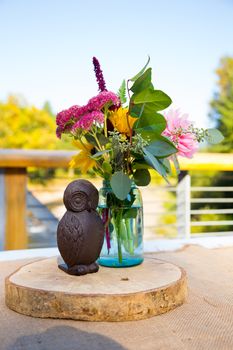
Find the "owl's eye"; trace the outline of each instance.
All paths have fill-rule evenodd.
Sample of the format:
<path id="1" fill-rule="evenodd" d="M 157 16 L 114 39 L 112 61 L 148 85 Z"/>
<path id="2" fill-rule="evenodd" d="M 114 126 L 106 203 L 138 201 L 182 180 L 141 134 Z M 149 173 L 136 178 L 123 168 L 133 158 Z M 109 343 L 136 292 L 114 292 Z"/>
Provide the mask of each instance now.
<path id="1" fill-rule="evenodd" d="M 68 185 L 64 193 L 63 201 L 68 211 L 69 210 L 75 212 L 79 212 L 85 210 L 89 210 L 93 209 L 95 210 L 98 204 L 99 194 L 98 196 L 98 191 L 89 181 L 81 179 L 72 182 Z"/>
<path id="2" fill-rule="evenodd" d="M 76 190 L 71 193 L 64 194 L 64 203 L 67 209 L 75 212 L 79 212 L 89 208 L 88 203 L 88 198 L 87 194 L 81 191 Z"/>
<path id="3" fill-rule="evenodd" d="M 75 203 L 77 206 L 81 206 L 83 203 L 83 199 L 77 198 L 75 198 Z"/>

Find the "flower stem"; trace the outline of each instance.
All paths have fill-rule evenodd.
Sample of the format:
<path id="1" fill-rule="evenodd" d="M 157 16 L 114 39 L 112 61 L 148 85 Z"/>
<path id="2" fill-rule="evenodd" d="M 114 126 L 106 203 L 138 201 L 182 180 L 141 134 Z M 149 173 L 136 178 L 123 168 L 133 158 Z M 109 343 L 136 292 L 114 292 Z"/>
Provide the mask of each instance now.
<path id="1" fill-rule="evenodd" d="M 105 107 L 104 114 L 104 134 L 106 138 L 108 137 L 107 122 L 107 111 Z"/>
<path id="2" fill-rule="evenodd" d="M 92 135 L 96 142 L 98 149 L 96 150 L 101 151 L 102 151 L 102 146 L 100 144 L 95 132 L 94 131 L 90 133 Z"/>
<path id="3" fill-rule="evenodd" d="M 121 231 L 120 231 L 122 216 L 122 212 L 120 209 L 118 213 L 117 211 L 113 218 L 115 220 L 113 221 L 116 233 L 117 238 L 118 256 L 118 260 L 121 265 L 122 261 L 122 254 L 121 237 Z"/>
<path id="4" fill-rule="evenodd" d="M 128 111 L 126 115 L 127 119 L 127 122 L 130 133 L 130 145 L 132 145 L 132 134 L 133 132 L 129 122 L 129 112 Z M 130 101 L 131 95 L 130 97 L 129 80 L 127 80 L 127 90 L 129 101 L 129 110 L 130 108 L 131 103 Z"/>
<path id="5" fill-rule="evenodd" d="M 103 209 L 102 214 L 102 218 L 104 223 L 105 229 L 105 234 L 107 247 L 108 253 L 108 255 L 111 247 L 110 237 L 109 226 L 110 221 L 109 210 L 108 208 L 105 209 Z"/>
<path id="6" fill-rule="evenodd" d="M 82 140 L 82 138 L 79 138 L 79 140 L 83 147 L 88 151 L 90 150 L 88 148 Z"/>
<path id="7" fill-rule="evenodd" d="M 117 235 L 118 247 L 118 257 L 119 263 L 122 263 L 122 254 L 121 243 L 121 239 L 119 234 Z"/>
<path id="8" fill-rule="evenodd" d="M 131 219 L 130 218 L 126 218 L 128 219 L 125 219 L 125 221 L 127 232 L 127 236 L 128 244 L 129 252 L 132 256 L 134 254 L 134 250 L 133 239 L 131 228 L 131 221 L 130 223 Z"/>

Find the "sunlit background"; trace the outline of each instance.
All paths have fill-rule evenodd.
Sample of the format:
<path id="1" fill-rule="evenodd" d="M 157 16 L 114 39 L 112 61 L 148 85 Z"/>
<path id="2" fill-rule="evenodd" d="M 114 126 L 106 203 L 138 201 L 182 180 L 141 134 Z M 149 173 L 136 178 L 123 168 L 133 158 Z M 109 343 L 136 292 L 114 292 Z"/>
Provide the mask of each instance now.
<path id="1" fill-rule="evenodd" d="M 123 80 L 134 76 L 144 65 L 150 55 L 154 87 L 165 92 L 173 99 L 173 107 L 189 114 L 196 127 L 203 128 L 218 127 L 225 136 L 223 143 L 214 146 L 202 145 L 201 152 L 231 153 L 233 148 L 233 0 L 146 0 L 142 1 L 130 0 L 38 0 L 0 0 L 0 149 L 34 149 L 43 149 L 45 159 L 46 150 L 69 150 L 75 148 L 69 138 L 59 140 L 55 133 L 55 117 L 58 112 L 71 106 L 84 104 L 98 92 L 92 61 L 93 56 L 99 58 L 108 89 L 117 92 Z M 21 232 L 24 241 L 16 235 L 20 227 L 7 226 L 7 222 L 18 222 L 9 215 L 14 211 L 7 207 L 11 193 L 4 177 L 8 171 L 3 163 L 0 167 L 0 249 L 56 246 L 56 229 L 58 220 L 64 212 L 62 197 L 65 186 L 73 179 L 81 176 L 81 172 L 58 168 L 24 168 L 27 181 L 27 206 L 25 200 L 22 218 Z M 188 227 L 191 234 L 233 235 L 233 197 L 232 193 L 233 163 L 211 154 L 216 164 L 205 172 L 197 161 L 195 170 L 190 173 L 192 180 L 188 191 L 190 208 Z M 177 223 L 176 177 L 171 178 L 171 188 L 157 176 L 153 175 L 151 185 L 143 189 L 146 240 L 161 237 L 179 237 L 180 232 Z M 102 180 L 94 178 L 91 172 L 92 179 L 99 188 Z M 15 207 L 16 218 L 23 205 Z"/>

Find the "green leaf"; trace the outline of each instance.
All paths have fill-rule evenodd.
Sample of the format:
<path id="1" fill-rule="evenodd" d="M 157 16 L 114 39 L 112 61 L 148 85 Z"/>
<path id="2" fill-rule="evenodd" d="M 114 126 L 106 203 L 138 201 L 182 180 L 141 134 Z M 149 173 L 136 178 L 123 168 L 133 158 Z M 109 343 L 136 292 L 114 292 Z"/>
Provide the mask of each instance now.
<path id="1" fill-rule="evenodd" d="M 109 139 L 102 134 L 100 133 L 99 133 L 96 135 L 99 141 L 102 146 L 107 144 L 108 142 L 109 144 Z"/>
<path id="2" fill-rule="evenodd" d="M 165 178 L 166 176 L 166 170 L 164 166 L 145 148 L 143 148 L 144 156 L 144 158 L 148 164 L 152 166 L 161 176 Z"/>
<path id="3" fill-rule="evenodd" d="M 147 88 L 152 87 L 153 89 L 153 86 L 151 82 L 151 73 L 152 69 L 150 68 L 148 68 L 134 83 L 132 87 L 129 89 L 134 93 L 138 93 L 143 90 Z"/>
<path id="4" fill-rule="evenodd" d="M 108 225 L 108 226 L 110 234 L 114 231 L 114 226 L 110 221 Z"/>
<path id="5" fill-rule="evenodd" d="M 150 88 L 148 88 L 144 90 L 133 96 L 133 102 L 134 104 L 153 103 L 153 109 L 156 111 L 160 111 L 168 107 L 172 102 L 171 98 L 161 90 L 154 90 Z"/>
<path id="6" fill-rule="evenodd" d="M 145 148 L 152 154 L 157 157 L 161 157 L 161 158 L 170 156 L 171 155 L 178 152 L 177 151 L 177 150 L 173 143 L 164 138 L 163 139 L 156 141 L 152 142 L 146 147 Z"/>
<path id="7" fill-rule="evenodd" d="M 88 134 L 86 134 L 85 137 L 88 142 L 95 146 L 97 146 L 96 140 L 95 139 L 92 135 Z"/>
<path id="8" fill-rule="evenodd" d="M 117 94 L 119 97 L 121 101 L 121 103 L 122 105 L 127 102 L 126 91 L 126 85 L 125 78 L 122 82 L 122 83 L 119 89 Z"/>
<path id="9" fill-rule="evenodd" d="M 136 118 L 140 118 L 144 111 L 145 105 L 147 104 L 141 104 L 135 105 L 132 101 L 132 96 L 131 98 L 129 108 L 129 113 L 131 117 Z"/>
<path id="10" fill-rule="evenodd" d="M 150 172 L 146 169 L 142 169 L 140 170 L 136 170 L 134 174 L 133 173 L 134 180 L 136 184 L 136 185 L 141 186 L 146 186 L 150 183 L 151 179 L 151 177 Z"/>
<path id="11" fill-rule="evenodd" d="M 124 200 L 127 196 L 130 191 L 131 187 L 131 181 L 127 175 L 122 171 L 116 171 L 112 176 L 110 182 L 112 189 L 117 198 L 121 199 L 119 200 Z"/>
<path id="12" fill-rule="evenodd" d="M 132 209 L 125 210 L 123 213 L 123 218 L 125 219 L 136 218 L 137 216 L 138 211 L 137 208 L 130 208 Z"/>
<path id="13" fill-rule="evenodd" d="M 139 73 L 134 76 L 134 77 L 128 80 L 132 81 L 135 81 L 143 74 L 147 67 L 150 61 L 150 56 L 148 56 L 148 60 L 145 66 L 141 69 Z"/>
<path id="14" fill-rule="evenodd" d="M 104 154 L 110 152 L 110 150 L 102 150 L 104 151 L 100 151 L 91 156 L 91 158 L 95 158 L 93 159 L 100 157 Z"/>
<path id="15" fill-rule="evenodd" d="M 168 159 L 164 158 L 165 159 L 159 159 L 159 160 L 163 165 L 166 169 L 167 174 L 172 175 L 172 171 L 171 167 L 170 162 Z"/>
<path id="16" fill-rule="evenodd" d="M 96 135 L 98 139 L 100 144 L 102 145 L 106 145 L 109 141 L 108 138 L 107 138 L 102 134 L 99 133 Z M 97 143 L 95 139 L 92 135 L 88 134 L 85 134 L 85 137 L 87 141 L 95 146 L 99 147 L 98 146 Z"/>
<path id="17" fill-rule="evenodd" d="M 223 141 L 224 137 L 220 131 L 218 129 L 212 128 L 213 129 L 208 129 L 207 128 L 206 133 L 204 137 L 207 142 L 211 144 L 217 144 Z"/>
<path id="18" fill-rule="evenodd" d="M 160 134 L 165 130 L 166 126 L 166 122 L 165 118 L 160 114 L 155 112 L 151 112 L 149 104 L 146 104 L 143 112 L 141 117 L 134 123 L 134 125 L 133 129 L 138 131 L 136 132 L 145 131 L 152 131 Z"/>
<path id="19" fill-rule="evenodd" d="M 133 170 L 144 169 L 150 169 L 152 168 L 151 165 L 150 165 L 143 160 L 134 160 L 134 163 L 133 161 L 132 166 Z"/>
<path id="20" fill-rule="evenodd" d="M 112 167 L 110 163 L 106 161 L 105 160 L 102 164 L 102 168 L 105 173 L 110 174 L 112 173 Z"/>
<path id="21" fill-rule="evenodd" d="M 180 173 L 180 168 L 178 160 L 177 155 L 173 155 L 171 158 L 172 161 L 175 167 L 176 173 L 178 176 Z"/>

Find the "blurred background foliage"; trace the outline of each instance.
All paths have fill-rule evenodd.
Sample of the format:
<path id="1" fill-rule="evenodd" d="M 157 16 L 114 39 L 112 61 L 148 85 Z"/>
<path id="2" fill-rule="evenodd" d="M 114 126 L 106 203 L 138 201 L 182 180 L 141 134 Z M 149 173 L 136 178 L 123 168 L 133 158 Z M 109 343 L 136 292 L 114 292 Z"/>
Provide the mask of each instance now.
<path id="1" fill-rule="evenodd" d="M 58 140 L 55 133 L 56 129 L 55 117 L 50 106 L 49 101 L 45 103 L 43 108 L 40 109 L 33 106 L 28 105 L 22 97 L 12 95 L 8 97 L 7 102 L 0 102 L 0 148 L 38 149 L 45 149 L 49 150 L 60 149 L 70 149 L 74 148 L 68 139 Z"/>
<path id="2" fill-rule="evenodd" d="M 44 106 L 40 109 L 34 106 L 28 105 L 23 97 L 15 95 L 10 95 L 5 102 L 0 101 L 0 148 L 5 148 L 10 149 L 14 148 L 19 149 L 32 149 L 55 150 L 63 149 L 64 150 L 68 150 L 75 149 L 68 136 L 64 137 L 60 141 L 56 136 L 56 127 L 55 116 L 49 103 L 50 102 L 45 102 Z M 63 170 L 47 169 L 29 168 L 29 177 L 31 181 L 46 184 L 47 180 L 52 178 L 62 172 L 64 176 L 68 170 Z"/>
<path id="3" fill-rule="evenodd" d="M 217 85 L 217 89 L 210 104 L 211 110 L 209 115 L 212 121 L 213 120 L 215 125 L 223 134 L 225 138 L 224 138 L 223 142 L 219 144 L 212 147 L 208 151 L 221 152 L 233 152 L 233 57 L 223 57 L 220 62 L 220 64 L 216 72 L 218 78 Z"/>
<path id="4" fill-rule="evenodd" d="M 215 71 L 217 76 L 216 89 L 210 102 L 210 110 L 209 114 L 210 122 L 222 132 L 224 136 L 224 140 L 219 144 L 203 147 L 200 151 L 207 152 L 233 153 L 233 57 L 223 57 L 220 61 L 219 67 Z M 213 171 L 208 171 L 202 172 L 194 171 L 190 171 L 192 186 L 197 187 L 211 186 L 215 187 L 222 186 L 233 186 L 233 172 L 223 172 Z M 227 220 L 233 220 L 233 214 L 200 214 L 198 215 L 192 215 L 192 221 L 207 221 L 212 220 L 216 221 Z M 192 209 L 232 209 L 232 203 L 225 203 L 192 203 Z M 215 225 L 217 226 L 202 226 L 192 227 L 192 233 L 227 231 L 231 231 L 232 227 L 230 225 L 222 226 Z M 231 192 L 210 192 L 196 191 L 191 193 L 193 198 L 201 198 L 216 197 L 228 198 L 232 197 Z M 176 211 L 176 206 L 173 201 L 175 194 L 173 193 L 167 193 L 168 200 L 165 209 L 172 211 Z M 164 224 L 175 223 L 176 220 L 175 215 L 167 215 L 163 220 Z M 162 230 L 160 234 L 165 234 Z M 171 203 L 169 203 L 169 198 L 171 199 Z"/>
<path id="5" fill-rule="evenodd" d="M 216 152 L 233 153 L 233 57 L 223 57 L 220 61 L 219 67 L 216 69 L 217 79 L 217 87 L 210 102 L 210 111 L 209 115 L 210 119 L 219 130 L 224 134 L 224 140 L 219 144 L 204 148 L 204 151 L 209 152 Z M 216 172 L 211 171 L 203 173 L 202 175 L 195 171 L 190 172 L 192 179 L 192 186 L 233 186 L 233 172 Z M 199 204 L 195 204 L 191 205 L 193 209 L 230 209 L 233 205 L 230 203 L 225 203 Z M 221 226 L 213 227 L 193 227 L 191 232 L 214 231 L 230 231 L 232 227 L 228 226 L 219 227 Z M 233 220 L 233 215 L 231 214 L 225 215 L 211 214 L 211 220 Z M 208 221 L 210 218 L 210 214 L 194 215 L 193 220 L 200 221 L 198 220 Z M 215 192 L 213 196 L 227 198 L 232 197 L 231 192 L 226 192 Z M 194 192 L 192 196 L 200 198 L 212 196 L 212 193 Z"/>

